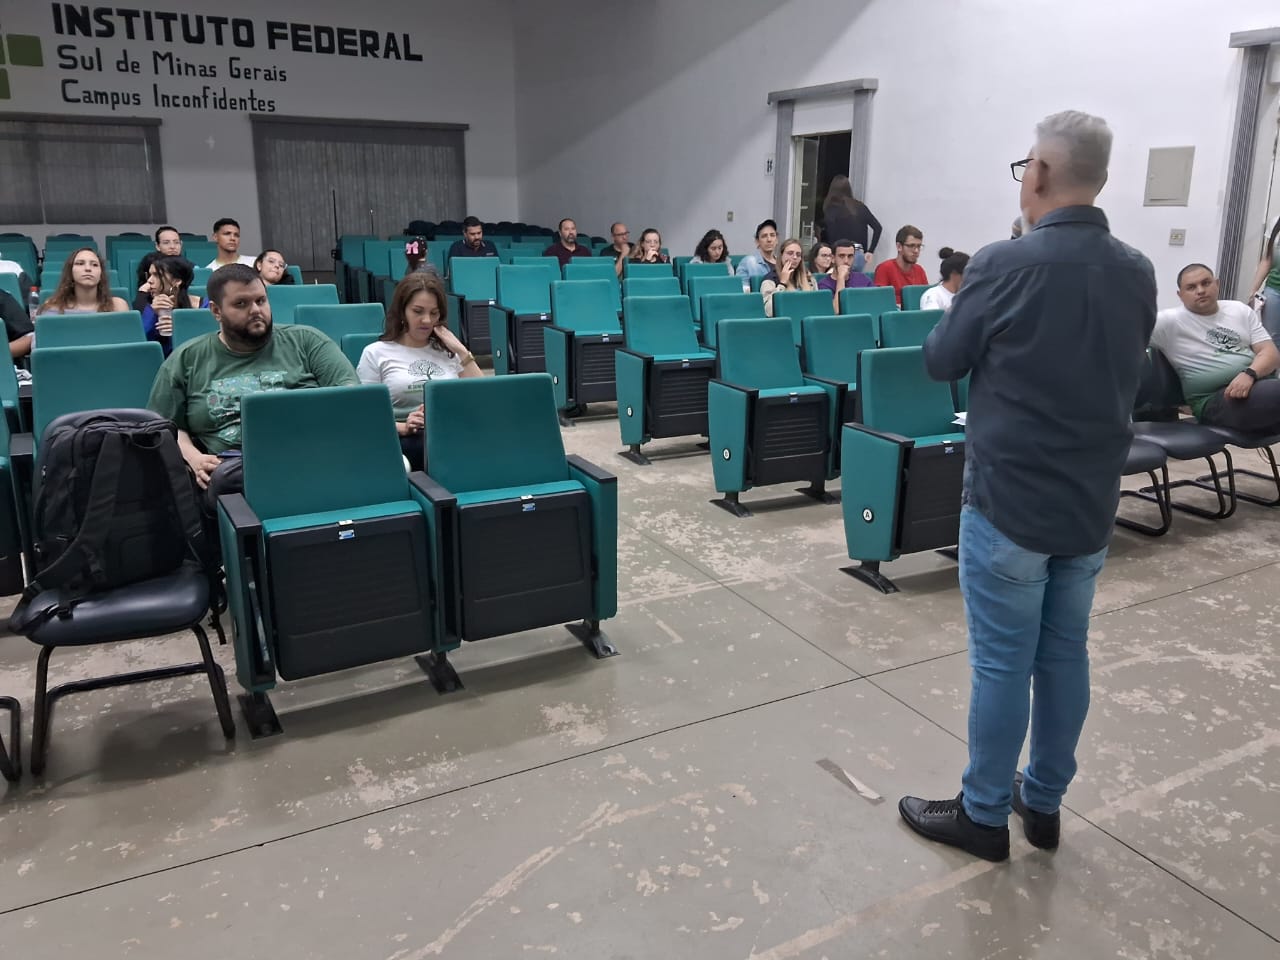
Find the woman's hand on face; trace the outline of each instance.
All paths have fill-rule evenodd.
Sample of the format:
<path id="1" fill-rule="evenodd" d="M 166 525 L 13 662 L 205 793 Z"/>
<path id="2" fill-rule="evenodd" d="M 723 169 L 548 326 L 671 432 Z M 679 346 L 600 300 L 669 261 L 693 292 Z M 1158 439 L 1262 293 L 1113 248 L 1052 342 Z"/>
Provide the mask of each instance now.
<path id="1" fill-rule="evenodd" d="M 440 342 L 449 352 L 457 354 L 465 352 L 465 348 L 455 334 L 447 327 L 442 324 L 436 326 L 433 330 L 433 332 Z"/>
<path id="2" fill-rule="evenodd" d="M 787 260 L 781 263 L 778 269 L 779 281 L 784 286 L 789 284 L 794 273 L 796 264 L 793 261 Z"/>

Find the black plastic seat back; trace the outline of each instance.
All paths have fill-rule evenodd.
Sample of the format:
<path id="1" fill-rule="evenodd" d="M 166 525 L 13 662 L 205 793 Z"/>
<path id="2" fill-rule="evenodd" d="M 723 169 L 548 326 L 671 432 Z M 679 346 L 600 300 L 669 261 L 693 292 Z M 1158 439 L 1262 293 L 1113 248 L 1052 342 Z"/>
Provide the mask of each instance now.
<path id="1" fill-rule="evenodd" d="M 753 484 L 761 485 L 802 480 L 821 482 L 826 479 L 830 439 L 827 395 L 823 393 L 757 398 L 755 405 L 748 451 L 751 465 L 750 478 Z"/>
<path id="2" fill-rule="evenodd" d="M 958 540 L 965 454 L 963 442 L 914 447 L 909 451 L 906 463 L 907 482 L 904 486 L 899 519 L 899 553 L 907 554 L 954 545 Z"/>
<path id="3" fill-rule="evenodd" d="M 463 639 L 471 641 L 589 617 L 592 609 L 591 510 L 588 494 L 580 490 L 539 496 L 507 499 L 466 505 L 459 507 L 459 529 Z"/>
<path id="4" fill-rule="evenodd" d="M 551 322 L 548 314 L 531 314 L 515 316 L 515 339 L 514 348 L 516 367 L 520 373 L 546 372 L 545 347 L 543 329 Z"/>
<path id="5" fill-rule="evenodd" d="M 616 373 L 614 352 L 623 345 L 623 337 L 617 334 L 607 335 L 576 334 L 573 339 L 574 365 L 574 399 L 580 403 L 586 403 L 616 400 Z"/>
<path id="6" fill-rule="evenodd" d="M 424 518 L 420 512 L 352 521 L 336 527 L 331 524 L 272 533 L 268 542 L 272 620 L 276 627 L 276 656 L 279 675 L 290 680 L 419 653 L 426 648 L 431 635 L 428 549 Z"/>
<path id="7" fill-rule="evenodd" d="M 466 346 L 475 355 L 486 355 L 492 352 L 490 307 L 486 301 L 467 301 L 465 307 L 464 328 Z"/>
<path id="8" fill-rule="evenodd" d="M 715 359 L 698 359 L 655 362 L 650 365 L 646 402 L 648 406 L 646 421 L 651 436 L 660 438 L 707 434 L 708 430 L 708 385 L 715 373 Z"/>

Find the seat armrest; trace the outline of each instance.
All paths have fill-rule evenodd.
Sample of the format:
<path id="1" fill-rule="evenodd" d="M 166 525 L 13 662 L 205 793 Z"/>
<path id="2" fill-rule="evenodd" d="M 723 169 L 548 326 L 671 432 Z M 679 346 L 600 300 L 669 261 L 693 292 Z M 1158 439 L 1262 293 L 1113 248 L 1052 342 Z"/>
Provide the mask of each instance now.
<path id="1" fill-rule="evenodd" d="M 456 496 L 449 491 L 424 472 L 414 471 L 408 475 L 409 483 L 429 501 L 436 507 L 451 507 L 456 505 Z"/>
<path id="2" fill-rule="evenodd" d="M 578 455 L 572 454 L 566 457 L 567 464 L 599 483 L 616 483 L 617 476 L 607 471 Z"/>
<path id="3" fill-rule="evenodd" d="M 562 327 L 555 324 L 547 324 L 543 329 L 557 332 L 567 337 L 574 337 L 575 331 L 569 328 Z"/>
<path id="4" fill-rule="evenodd" d="M 898 444 L 914 445 L 914 439 L 885 431 L 878 430 L 861 423 L 851 422 L 842 425 L 844 429 L 855 430 L 882 439 Z"/>
<path id="5" fill-rule="evenodd" d="M 653 359 L 653 355 L 637 351 L 624 346 L 617 348 L 617 353 L 625 353 L 633 356 L 643 361 L 650 361 Z"/>
<path id="6" fill-rule="evenodd" d="M 238 536 L 257 533 L 261 530 L 261 522 L 245 499 L 242 493 L 223 494 L 218 499 L 219 508 L 224 512 Z"/>
<path id="7" fill-rule="evenodd" d="M 516 314 L 515 308 L 508 307 L 496 302 L 491 304 L 490 305 L 490 309 L 499 311 L 506 315 L 508 319 L 514 318 Z"/>
<path id="8" fill-rule="evenodd" d="M 34 436 L 30 433 L 18 433 L 11 436 L 8 457 L 15 463 L 21 461 L 29 463 L 34 459 Z"/>
<path id="9" fill-rule="evenodd" d="M 834 380 L 809 374 L 804 374 L 804 379 L 819 385 L 829 386 L 835 388 L 849 388 L 849 383 L 845 381 Z"/>
<path id="10" fill-rule="evenodd" d="M 745 393 L 753 397 L 758 396 L 758 389 L 744 386 L 721 379 L 715 378 L 710 381 L 710 383 Z"/>

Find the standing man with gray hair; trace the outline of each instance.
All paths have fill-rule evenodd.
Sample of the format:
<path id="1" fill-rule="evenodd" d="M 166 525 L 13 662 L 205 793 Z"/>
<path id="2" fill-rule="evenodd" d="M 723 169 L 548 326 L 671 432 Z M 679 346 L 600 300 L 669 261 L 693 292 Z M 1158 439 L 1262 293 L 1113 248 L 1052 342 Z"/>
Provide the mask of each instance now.
<path id="1" fill-rule="evenodd" d="M 1143 356 L 1156 319 L 1156 282 L 1148 258 L 1111 236 L 1105 214 L 1093 204 L 1106 181 L 1112 134 L 1103 119 L 1069 110 L 1041 121 L 1029 157 L 1011 164 L 1014 179 L 1021 182 L 1022 238 L 988 245 L 970 260 L 961 292 L 924 345 L 924 361 L 933 379 L 952 381 L 970 375 L 964 494 L 959 538 L 960 582 L 967 613 L 972 684 L 968 730 L 969 760 L 957 798 L 935 802 L 904 796 L 899 813 L 916 833 L 991 861 L 1009 857 L 1008 814 L 1019 813 L 1028 841 L 1045 850 L 1058 846 L 1061 801 L 1076 771 L 1075 752 L 1089 705 L 1087 634 L 1096 578 L 1103 567 L 1118 502 L 1121 473 L 1130 445 L 1129 419 L 1138 387 Z M 1030 763 L 1022 774 L 1015 770 L 1030 719 Z"/>

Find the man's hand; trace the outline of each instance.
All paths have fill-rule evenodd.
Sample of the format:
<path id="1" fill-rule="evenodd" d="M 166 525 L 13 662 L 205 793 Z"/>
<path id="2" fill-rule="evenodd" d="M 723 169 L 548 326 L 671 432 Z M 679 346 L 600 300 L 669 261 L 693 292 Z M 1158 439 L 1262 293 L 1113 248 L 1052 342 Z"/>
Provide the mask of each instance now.
<path id="1" fill-rule="evenodd" d="M 1225 389 L 1224 396 L 1230 399 L 1234 399 L 1241 400 L 1247 398 L 1255 381 L 1250 376 L 1243 372 L 1235 376 Z"/>
<path id="2" fill-rule="evenodd" d="M 207 489 L 212 472 L 222 463 L 220 457 L 203 453 L 193 448 L 190 452 L 184 450 L 184 458 L 195 477 L 197 482 L 201 489 Z"/>
<path id="3" fill-rule="evenodd" d="M 851 266 L 843 263 L 837 263 L 835 275 L 835 285 L 837 290 L 843 289 L 846 285 L 851 272 Z"/>

